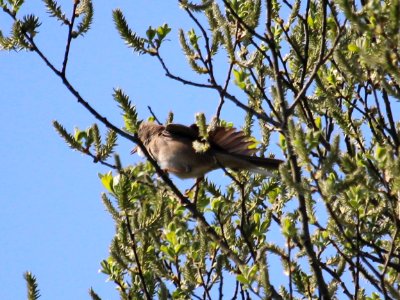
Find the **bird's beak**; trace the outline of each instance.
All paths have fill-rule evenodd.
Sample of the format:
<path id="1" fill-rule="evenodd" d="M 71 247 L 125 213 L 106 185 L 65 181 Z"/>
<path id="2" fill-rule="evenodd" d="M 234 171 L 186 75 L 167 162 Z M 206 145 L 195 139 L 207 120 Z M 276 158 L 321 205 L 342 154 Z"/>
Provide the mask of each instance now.
<path id="1" fill-rule="evenodd" d="M 138 146 L 137 146 L 133 148 L 130 153 L 133 155 L 133 154 L 137 153 L 138 149 Z"/>

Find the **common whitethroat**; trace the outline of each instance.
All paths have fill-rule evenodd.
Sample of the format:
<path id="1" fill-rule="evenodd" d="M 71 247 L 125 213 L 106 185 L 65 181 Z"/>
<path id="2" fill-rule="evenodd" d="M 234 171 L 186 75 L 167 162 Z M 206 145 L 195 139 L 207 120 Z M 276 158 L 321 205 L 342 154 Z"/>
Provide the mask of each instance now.
<path id="1" fill-rule="evenodd" d="M 188 178 L 199 178 L 203 177 L 205 173 L 220 168 L 229 168 L 235 170 L 245 170 L 266 175 L 271 175 L 271 171 L 276 170 L 283 161 L 275 158 L 265 158 L 254 156 L 257 150 L 249 147 L 254 143 L 241 131 L 236 131 L 235 128 L 217 127 L 208 134 L 208 138 L 209 148 L 203 152 L 196 152 L 193 146 L 193 141 L 201 141 L 198 127 L 195 125 L 187 126 L 179 124 L 158 125 L 152 122 L 142 122 L 138 130 L 138 137 L 143 143 L 149 153 L 164 171 L 174 174 L 178 177 L 183 179 Z M 134 148 L 131 153 L 137 152 L 140 156 L 142 154 L 139 148 Z"/>

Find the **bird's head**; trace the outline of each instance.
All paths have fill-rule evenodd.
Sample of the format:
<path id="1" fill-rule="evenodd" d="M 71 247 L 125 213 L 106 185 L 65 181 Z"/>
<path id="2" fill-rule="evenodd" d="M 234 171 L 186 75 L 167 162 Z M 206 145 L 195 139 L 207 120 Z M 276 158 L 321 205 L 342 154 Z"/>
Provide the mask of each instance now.
<path id="1" fill-rule="evenodd" d="M 140 124 L 138 131 L 138 137 L 144 145 L 145 146 L 147 146 L 150 142 L 152 138 L 158 135 L 163 131 L 165 127 L 154 122 L 150 122 L 144 121 Z M 141 152 L 140 149 L 136 146 L 131 152 L 131 154 L 138 152 L 139 156 Z"/>

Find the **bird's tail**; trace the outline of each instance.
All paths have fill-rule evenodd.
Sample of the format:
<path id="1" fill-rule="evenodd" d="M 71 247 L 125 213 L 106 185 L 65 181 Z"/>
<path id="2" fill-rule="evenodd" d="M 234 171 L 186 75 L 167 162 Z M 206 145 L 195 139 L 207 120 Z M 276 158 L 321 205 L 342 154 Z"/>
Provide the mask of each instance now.
<path id="1" fill-rule="evenodd" d="M 217 127 L 210 135 L 210 140 L 212 144 L 225 151 L 229 153 L 249 156 L 254 154 L 258 151 L 255 147 L 255 140 L 245 135 L 244 131 L 238 131 L 234 128 L 221 127 Z"/>
<path id="2" fill-rule="evenodd" d="M 215 154 L 215 157 L 218 163 L 225 167 L 233 169 L 237 169 L 248 170 L 252 172 L 262 174 L 267 176 L 271 176 L 273 171 L 278 169 L 280 164 L 284 161 L 278 159 L 272 158 L 264 158 L 252 156 L 248 156 L 239 154 L 225 153 L 220 152 Z"/>
<path id="3" fill-rule="evenodd" d="M 275 158 L 264 158 L 253 156 L 257 151 L 254 144 L 254 139 L 251 138 L 245 135 L 244 131 L 238 131 L 234 128 L 218 127 L 210 134 L 211 142 L 216 146 L 217 150 L 213 153 L 217 161 L 221 166 L 236 169 L 248 170 L 253 172 L 271 176 L 273 170 L 277 170 L 283 161 Z"/>

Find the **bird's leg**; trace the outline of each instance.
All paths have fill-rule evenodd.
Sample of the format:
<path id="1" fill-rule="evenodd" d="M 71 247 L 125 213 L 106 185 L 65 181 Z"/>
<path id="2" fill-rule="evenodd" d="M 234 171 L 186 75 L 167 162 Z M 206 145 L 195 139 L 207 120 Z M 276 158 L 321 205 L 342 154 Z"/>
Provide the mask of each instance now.
<path id="1" fill-rule="evenodd" d="M 196 178 L 196 182 L 195 183 L 190 189 L 186 190 L 184 195 L 186 196 L 190 196 L 189 195 L 193 189 L 195 189 L 194 192 L 193 202 L 196 206 L 199 189 L 199 186 L 201 182 L 204 178 L 203 175 L 202 177 Z"/>
<path id="2" fill-rule="evenodd" d="M 197 207 L 197 199 L 200 186 L 201 181 L 205 178 L 203 177 L 198 177 L 200 178 L 196 178 L 195 188 L 194 203 L 195 207 Z"/>

